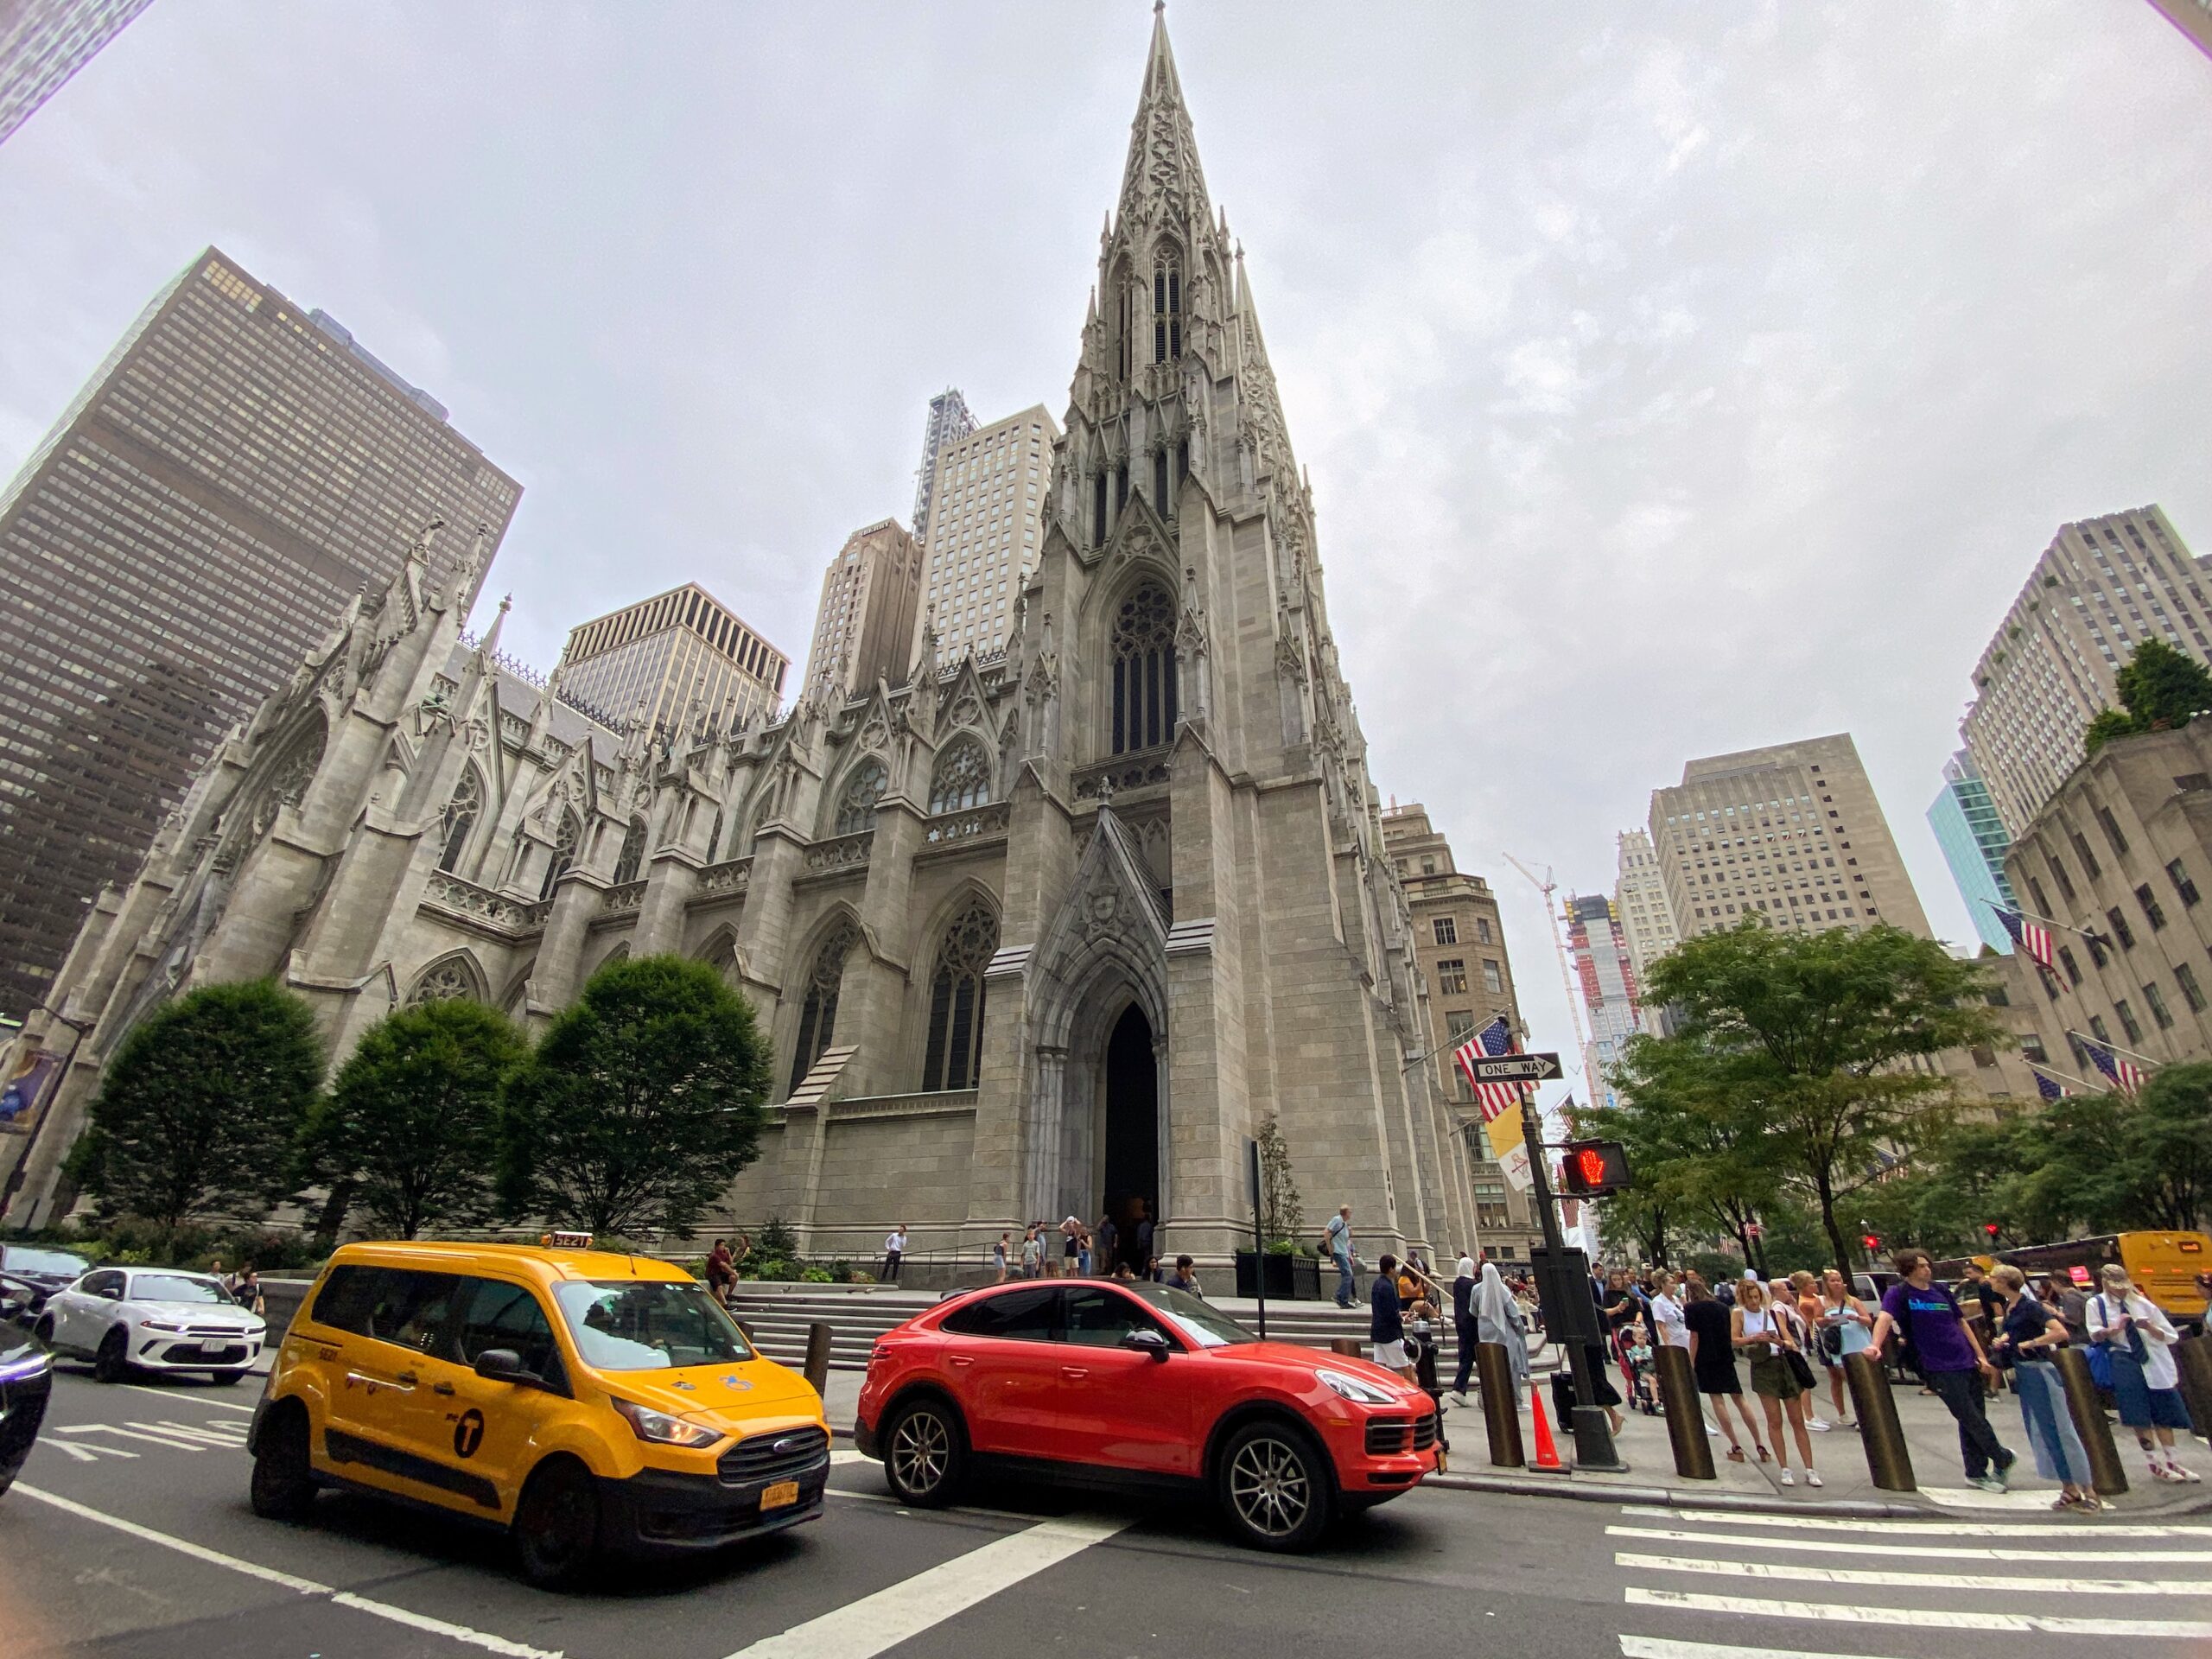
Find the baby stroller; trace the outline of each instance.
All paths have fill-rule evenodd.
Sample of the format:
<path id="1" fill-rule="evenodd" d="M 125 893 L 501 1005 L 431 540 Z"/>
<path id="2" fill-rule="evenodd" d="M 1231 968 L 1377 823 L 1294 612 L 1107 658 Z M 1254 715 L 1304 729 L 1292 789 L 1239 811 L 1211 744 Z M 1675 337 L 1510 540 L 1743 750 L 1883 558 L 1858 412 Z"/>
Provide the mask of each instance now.
<path id="1" fill-rule="evenodd" d="M 1631 1408 L 1655 1416 L 1662 1412 L 1655 1348 L 1641 1322 L 1629 1325 L 1616 1339 L 1616 1352 L 1628 1383 L 1628 1398 Z"/>

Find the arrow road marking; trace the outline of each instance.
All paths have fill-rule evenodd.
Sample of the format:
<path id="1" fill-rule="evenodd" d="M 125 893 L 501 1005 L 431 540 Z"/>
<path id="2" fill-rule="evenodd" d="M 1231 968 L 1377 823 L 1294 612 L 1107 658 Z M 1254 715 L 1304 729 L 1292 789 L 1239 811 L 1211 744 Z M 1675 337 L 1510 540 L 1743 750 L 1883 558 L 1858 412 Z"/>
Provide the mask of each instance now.
<path id="1" fill-rule="evenodd" d="M 67 1434 L 111 1433 L 169 1448 L 197 1452 L 208 1448 L 192 1440 L 178 1439 L 170 1434 L 149 1433 L 139 1429 L 109 1424 L 86 1424 L 59 1427 L 57 1433 Z"/>
<path id="2" fill-rule="evenodd" d="M 79 1462 L 97 1463 L 101 1455 L 126 1459 L 136 1459 L 141 1454 L 124 1448 L 99 1444 L 81 1445 L 64 1440 L 48 1440 L 43 1443 Z"/>

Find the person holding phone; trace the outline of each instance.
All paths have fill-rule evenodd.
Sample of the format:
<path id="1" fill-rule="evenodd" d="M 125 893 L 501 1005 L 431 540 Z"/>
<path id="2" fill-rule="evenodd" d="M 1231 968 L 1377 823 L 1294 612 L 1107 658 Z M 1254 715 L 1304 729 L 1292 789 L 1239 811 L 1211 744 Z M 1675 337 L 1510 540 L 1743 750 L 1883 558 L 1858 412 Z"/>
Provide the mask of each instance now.
<path id="1" fill-rule="evenodd" d="M 2111 1262 L 2101 1268 L 2100 1294 L 2090 1299 L 2087 1311 L 2089 1342 L 2104 1346 L 2108 1356 L 2113 1393 L 2122 1425 L 2134 1430 L 2155 1480 L 2174 1483 L 2197 1483 L 2201 1478 L 2180 1464 L 2175 1452 L 2175 1431 L 2189 1433 L 2191 1421 L 2178 1389 L 2177 1365 L 2171 1349 L 2180 1337 L 2165 1313 L 2133 1286 L 2124 1266 Z"/>

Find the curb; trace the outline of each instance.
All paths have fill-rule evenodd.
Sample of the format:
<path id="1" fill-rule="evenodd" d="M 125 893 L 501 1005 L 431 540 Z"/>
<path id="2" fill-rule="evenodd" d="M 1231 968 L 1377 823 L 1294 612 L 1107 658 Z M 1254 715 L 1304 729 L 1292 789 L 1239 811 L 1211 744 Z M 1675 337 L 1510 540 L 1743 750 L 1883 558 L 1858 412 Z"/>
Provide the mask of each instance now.
<path id="1" fill-rule="evenodd" d="M 1428 1476 L 1421 1487 L 1592 1502 L 1666 1507 L 1681 1510 L 1786 1515 L 1812 1515 L 1866 1519 L 1994 1519 L 2017 1513 L 2010 1510 L 1959 1509 L 1902 1499 L 1789 1499 L 1781 1497 L 1656 1486 L 1573 1484 L 1572 1474 L 1548 1477 L 1446 1473 Z M 2152 1508 L 2108 1510 L 2105 1515 L 2116 1522 L 2172 1520 L 2212 1512 L 2212 1495 Z M 2100 1524 L 2089 1519 L 2085 1529 Z"/>

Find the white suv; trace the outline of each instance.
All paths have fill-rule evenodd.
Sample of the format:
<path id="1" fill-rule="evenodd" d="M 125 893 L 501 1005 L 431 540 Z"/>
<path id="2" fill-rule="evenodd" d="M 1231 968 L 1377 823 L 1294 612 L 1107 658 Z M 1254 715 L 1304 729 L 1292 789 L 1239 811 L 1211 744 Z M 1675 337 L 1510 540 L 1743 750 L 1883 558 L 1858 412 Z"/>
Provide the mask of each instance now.
<path id="1" fill-rule="evenodd" d="M 152 1371 L 211 1372 L 220 1382 L 233 1382 L 245 1374 L 264 1344 L 265 1320 L 238 1305 L 213 1277 L 172 1269 L 109 1268 L 94 1270 L 49 1297 L 33 1330 L 56 1353 L 92 1359 L 99 1380 L 119 1382 L 136 1367 Z"/>

